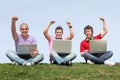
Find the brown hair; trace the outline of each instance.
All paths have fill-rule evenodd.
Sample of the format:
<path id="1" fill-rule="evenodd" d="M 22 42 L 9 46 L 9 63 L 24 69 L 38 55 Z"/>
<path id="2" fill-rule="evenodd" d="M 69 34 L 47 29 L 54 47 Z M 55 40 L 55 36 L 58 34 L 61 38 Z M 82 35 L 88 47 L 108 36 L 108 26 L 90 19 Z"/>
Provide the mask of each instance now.
<path id="1" fill-rule="evenodd" d="M 93 30 L 92 26 L 88 25 L 84 28 L 84 33 L 85 35 L 85 30 L 88 29 L 92 31 L 92 35 L 93 34 Z"/>
<path id="2" fill-rule="evenodd" d="M 62 34 L 63 32 L 63 28 L 61 26 L 57 26 L 55 29 L 55 34 L 57 30 L 62 30 Z"/>

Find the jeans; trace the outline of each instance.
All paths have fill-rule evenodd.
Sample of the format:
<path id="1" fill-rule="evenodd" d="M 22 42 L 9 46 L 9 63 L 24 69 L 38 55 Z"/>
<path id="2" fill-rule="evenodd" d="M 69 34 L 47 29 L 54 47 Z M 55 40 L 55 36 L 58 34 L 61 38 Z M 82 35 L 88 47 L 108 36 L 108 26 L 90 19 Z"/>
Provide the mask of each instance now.
<path id="1" fill-rule="evenodd" d="M 54 60 L 55 61 L 59 64 L 62 64 L 60 63 L 71 61 L 76 58 L 76 54 L 74 53 L 69 53 L 67 56 L 63 57 L 59 56 L 58 53 L 57 54 L 54 50 L 50 55 L 50 60 Z"/>
<path id="2" fill-rule="evenodd" d="M 92 54 L 88 52 L 84 52 L 84 55 L 83 55 L 86 60 L 89 60 L 95 63 L 96 64 L 104 64 L 104 61 L 110 58 L 111 56 L 112 58 L 113 52 L 111 51 L 107 51 L 104 53 L 99 57 L 96 55 Z"/>
<path id="3" fill-rule="evenodd" d="M 41 62 L 44 58 L 43 54 L 38 54 L 34 57 L 32 59 L 32 57 L 26 60 L 18 56 L 17 53 L 11 50 L 8 50 L 6 54 L 6 55 L 12 62 L 15 61 L 20 64 L 22 65 L 24 63 L 30 62 L 34 62 L 35 64 Z"/>

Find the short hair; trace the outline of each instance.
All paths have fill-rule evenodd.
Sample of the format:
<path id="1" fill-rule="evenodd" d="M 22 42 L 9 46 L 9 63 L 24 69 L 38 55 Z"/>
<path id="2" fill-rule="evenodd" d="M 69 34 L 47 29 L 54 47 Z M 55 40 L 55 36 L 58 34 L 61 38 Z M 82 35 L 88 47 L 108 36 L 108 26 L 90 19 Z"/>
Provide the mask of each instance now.
<path id="1" fill-rule="evenodd" d="M 62 34 L 63 32 L 63 28 L 61 26 L 57 26 L 55 29 L 55 34 L 57 30 L 62 30 Z"/>
<path id="2" fill-rule="evenodd" d="M 85 30 L 88 29 L 92 31 L 92 35 L 93 33 L 93 27 L 89 25 L 87 25 L 86 27 L 85 25 L 84 32 L 85 35 Z"/>
<path id="3" fill-rule="evenodd" d="M 22 23 L 21 25 L 20 23 L 20 29 L 22 25 L 25 25 L 29 28 L 27 24 L 26 23 Z"/>

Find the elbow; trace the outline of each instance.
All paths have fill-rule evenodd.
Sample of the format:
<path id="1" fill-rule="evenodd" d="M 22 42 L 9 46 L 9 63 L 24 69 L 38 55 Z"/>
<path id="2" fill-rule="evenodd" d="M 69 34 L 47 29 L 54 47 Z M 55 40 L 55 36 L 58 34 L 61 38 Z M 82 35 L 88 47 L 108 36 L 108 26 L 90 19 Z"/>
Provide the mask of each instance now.
<path id="1" fill-rule="evenodd" d="M 49 33 L 47 31 L 43 31 L 43 35 L 47 35 Z"/>
<path id="2" fill-rule="evenodd" d="M 105 30 L 105 33 L 108 33 L 108 30 Z"/>
<path id="3" fill-rule="evenodd" d="M 45 34 L 45 31 L 43 31 L 43 34 Z"/>
<path id="4" fill-rule="evenodd" d="M 45 32 L 47 31 L 43 30 L 43 34 L 47 33 Z"/>
<path id="5" fill-rule="evenodd" d="M 71 35 L 72 35 L 72 37 L 76 36 L 74 34 L 74 31 Z"/>
<path id="6" fill-rule="evenodd" d="M 74 34 L 72 34 L 72 39 L 74 36 Z"/>
<path id="7" fill-rule="evenodd" d="M 69 35 L 71 36 L 71 39 L 74 38 L 74 34 Z"/>

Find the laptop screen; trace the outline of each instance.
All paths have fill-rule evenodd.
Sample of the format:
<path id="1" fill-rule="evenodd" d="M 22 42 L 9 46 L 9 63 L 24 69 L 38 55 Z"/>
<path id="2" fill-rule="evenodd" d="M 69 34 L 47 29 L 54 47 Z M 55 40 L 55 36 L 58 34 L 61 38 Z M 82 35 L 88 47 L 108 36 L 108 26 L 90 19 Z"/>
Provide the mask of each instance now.
<path id="1" fill-rule="evenodd" d="M 107 48 L 107 41 L 105 40 L 90 40 L 90 53 L 102 53 L 106 52 Z"/>
<path id="2" fill-rule="evenodd" d="M 33 50 L 37 48 L 37 45 L 35 44 L 30 45 L 32 44 L 28 45 L 18 45 L 17 48 L 17 53 L 20 54 L 30 54 Z"/>
<path id="3" fill-rule="evenodd" d="M 53 40 L 53 50 L 58 53 L 64 54 L 69 53 L 71 52 L 71 48 L 72 42 L 71 40 Z"/>

